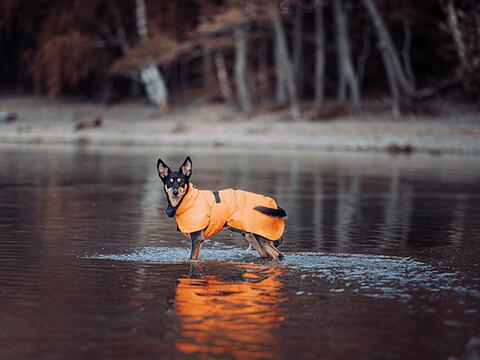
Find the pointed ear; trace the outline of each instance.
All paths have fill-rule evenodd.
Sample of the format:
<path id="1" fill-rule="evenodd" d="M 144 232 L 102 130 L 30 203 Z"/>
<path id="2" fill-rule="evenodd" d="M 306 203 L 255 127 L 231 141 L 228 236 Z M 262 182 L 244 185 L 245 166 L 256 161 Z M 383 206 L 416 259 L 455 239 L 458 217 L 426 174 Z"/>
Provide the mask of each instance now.
<path id="1" fill-rule="evenodd" d="M 187 177 L 187 178 L 191 176 L 192 172 L 192 162 L 189 156 L 188 155 L 184 162 L 181 166 L 179 170 L 183 175 Z"/>
<path id="2" fill-rule="evenodd" d="M 168 176 L 171 172 L 170 168 L 160 159 L 158 159 L 157 164 L 157 169 L 159 177 L 163 180 L 164 178 Z"/>

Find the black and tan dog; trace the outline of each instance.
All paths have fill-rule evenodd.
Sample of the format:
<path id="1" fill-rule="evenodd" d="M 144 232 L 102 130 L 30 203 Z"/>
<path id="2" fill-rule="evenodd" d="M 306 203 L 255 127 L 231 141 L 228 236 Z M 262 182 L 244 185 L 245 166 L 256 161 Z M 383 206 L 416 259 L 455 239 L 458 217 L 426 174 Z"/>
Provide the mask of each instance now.
<path id="1" fill-rule="evenodd" d="M 167 214 L 170 218 L 175 216 L 178 228 L 183 234 L 191 239 L 191 259 L 198 259 L 204 239 L 214 235 L 225 227 L 242 234 L 248 242 L 259 254 L 263 258 L 281 259 L 283 256 L 276 247 L 281 243 L 285 225 L 286 212 L 277 206 L 276 202 L 271 198 L 257 194 L 240 190 L 228 189 L 217 191 L 199 190 L 189 181 L 192 174 L 192 161 L 188 156 L 177 172 L 172 170 L 159 158 L 157 162 L 157 169 L 159 176 L 163 182 L 168 201 Z"/>

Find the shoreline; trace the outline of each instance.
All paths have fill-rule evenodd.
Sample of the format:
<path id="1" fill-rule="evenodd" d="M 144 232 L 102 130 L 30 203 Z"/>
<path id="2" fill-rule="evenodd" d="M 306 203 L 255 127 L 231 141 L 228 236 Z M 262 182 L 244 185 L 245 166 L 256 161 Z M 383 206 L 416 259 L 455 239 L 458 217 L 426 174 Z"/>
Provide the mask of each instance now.
<path id="1" fill-rule="evenodd" d="M 440 117 L 408 116 L 393 120 L 388 114 L 373 114 L 362 120 L 344 116 L 329 120 L 314 120 L 295 122 L 288 120 L 288 110 L 245 115 L 228 111 L 223 105 L 207 104 L 183 106 L 160 118 L 151 107 L 144 104 L 131 103 L 108 106 L 96 104 L 46 100 L 41 98 L 11 99 L 0 98 L 0 110 L 16 112 L 18 119 L 10 123 L 0 122 L 0 144 L 72 144 L 112 146 L 175 146 L 241 149 L 301 150 L 353 152 L 373 152 L 397 154 L 419 153 L 480 155 L 480 115 L 473 113 L 452 113 Z M 78 123 L 84 121 L 88 122 L 97 117 L 102 119 L 102 126 L 76 130 Z"/>

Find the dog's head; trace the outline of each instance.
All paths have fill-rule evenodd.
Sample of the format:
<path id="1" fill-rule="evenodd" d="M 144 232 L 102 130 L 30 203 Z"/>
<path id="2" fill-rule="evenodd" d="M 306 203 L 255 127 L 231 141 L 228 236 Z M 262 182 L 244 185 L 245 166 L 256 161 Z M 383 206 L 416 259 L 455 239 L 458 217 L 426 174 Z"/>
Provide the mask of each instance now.
<path id="1" fill-rule="evenodd" d="M 157 162 L 157 170 L 159 176 L 163 182 L 165 191 L 168 199 L 169 205 L 174 208 L 178 206 L 188 190 L 189 186 L 189 180 L 192 173 L 192 162 L 189 156 L 188 156 L 180 167 L 178 171 L 172 171 L 168 165 L 159 158 Z"/>

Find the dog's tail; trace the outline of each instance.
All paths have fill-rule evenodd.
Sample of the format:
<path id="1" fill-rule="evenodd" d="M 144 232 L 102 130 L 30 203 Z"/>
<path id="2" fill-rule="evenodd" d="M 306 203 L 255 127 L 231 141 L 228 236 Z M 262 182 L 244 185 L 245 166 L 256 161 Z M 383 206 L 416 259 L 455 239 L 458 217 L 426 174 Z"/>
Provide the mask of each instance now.
<path id="1" fill-rule="evenodd" d="M 287 215 L 284 209 L 281 208 L 275 209 L 262 206 L 257 206 L 253 209 L 258 211 L 261 213 L 272 217 L 285 218 Z"/>

